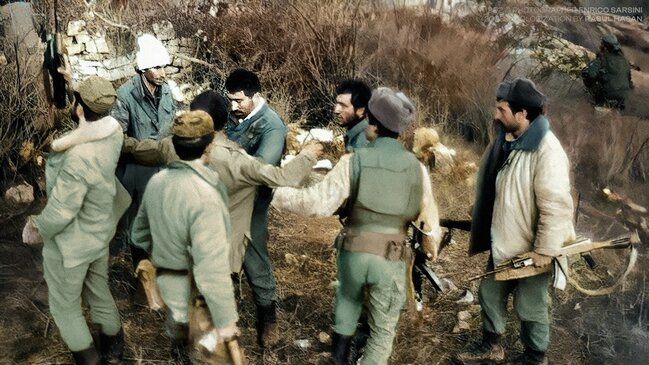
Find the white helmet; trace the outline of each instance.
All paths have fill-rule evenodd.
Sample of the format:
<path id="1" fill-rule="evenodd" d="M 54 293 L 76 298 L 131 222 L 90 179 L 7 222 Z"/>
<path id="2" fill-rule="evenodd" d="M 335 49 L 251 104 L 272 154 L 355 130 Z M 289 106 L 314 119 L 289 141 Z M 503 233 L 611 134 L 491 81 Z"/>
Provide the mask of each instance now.
<path id="1" fill-rule="evenodd" d="M 168 52 L 162 43 L 154 36 L 150 34 L 144 34 L 138 37 L 138 50 L 136 54 L 137 69 L 142 71 L 150 68 L 164 66 L 171 63 L 170 57 Z"/>

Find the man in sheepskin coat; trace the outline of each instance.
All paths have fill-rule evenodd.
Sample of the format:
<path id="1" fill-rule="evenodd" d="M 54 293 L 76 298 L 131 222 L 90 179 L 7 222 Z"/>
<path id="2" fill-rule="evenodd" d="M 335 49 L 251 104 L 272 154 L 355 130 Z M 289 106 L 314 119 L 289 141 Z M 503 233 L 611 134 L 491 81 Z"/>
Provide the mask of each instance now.
<path id="1" fill-rule="evenodd" d="M 548 267 L 565 243 L 575 239 L 573 223 L 573 205 L 569 175 L 569 160 L 558 139 L 550 129 L 550 123 L 543 113 L 545 97 L 529 79 L 518 78 L 500 83 L 496 95 L 497 100 L 495 114 L 497 133 L 495 140 L 487 149 L 482 159 L 478 176 L 469 249 L 470 255 L 489 250 L 490 254 L 487 270 L 529 251 L 536 267 Z M 510 293 L 514 294 L 514 307 L 521 321 L 521 337 L 525 350 L 516 364 L 537 365 L 549 363 L 545 353 L 549 345 L 550 322 L 548 289 L 553 273 L 547 271 L 528 277 L 498 282 L 493 275 L 486 276 L 480 284 L 479 295 L 483 321 L 483 341 L 478 347 L 459 354 L 458 359 L 466 363 L 479 363 L 483 361 L 502 362 L 506 357 L 500 340 L 505 330 L 507 300 Z"/>
<path id="2" fill-rule="evenodd" d="M 351 342 L 362 310 L 366 291 L 369 325 L 371 331 L 360 364 L 384 365 L 388 363 L 401 310 L 406 300 L 407 267 L 411 254 L 406 235 L 409 224 L 414 221 L 423 223 L 423 248 L 432 260 L 436 257 L 441 236 L 438 213 L 427 169 L 397 139 L 414 118 L 415 107 L 403 93 L 387 88 L 379 88 L 373 92 L 368 105 L 368 128 L 373 130 L 367 136 L 377 136 L 369 145 L 344 156 L 322 182 L 305 189 L 277 188 L 273 202 L 276 208 L 310 216 L 328 216 L 334 214 L 342 205 L 347 214 L 344 226 L 336 240 L 337 254 L 337 281 L 332 355 L 325 364 L 348 364 Z"/>
<path id="3" fill-rule="evenodd" d="M 117 121 L 108 114 L 116 98 L 115 90 L 109 81 L 92 75 L 78 85 L 71 118 L 79 123 L 78 128 L 60 138 L 53 141 L 46 167 L 46 189 L 48 200 L 41 214 L 29 220 L 26 228 L 36 229 L 44 241 L 43 250 L 43 271 L 48 288 L 50 311 L 65 343 L 73 353 L 76 364 L 99 364 L 100 356 L 106 363 L 115 364 L 120 363 L 123 351 L 123 332 L 118 311 L 108 285 L 108 248 L 118 220 L 130 203 L 130 196 L 114 175 L 123 142 L 122 129 Z M 89 305 L 91 320 L 100 327 L 100 355 L 97 350 L 82 311 L 81 299 Z"/>

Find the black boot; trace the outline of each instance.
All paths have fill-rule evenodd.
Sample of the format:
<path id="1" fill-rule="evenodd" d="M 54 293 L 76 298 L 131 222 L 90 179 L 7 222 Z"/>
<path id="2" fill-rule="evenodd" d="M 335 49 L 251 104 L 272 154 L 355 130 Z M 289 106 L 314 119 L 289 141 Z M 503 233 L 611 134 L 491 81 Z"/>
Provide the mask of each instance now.
<path id="1" fill-rule="evenodd" d="M 99 365 L 100 361 L 100 358 L 98 353 L 94 346 L 91 347 L 82 351 L 72 352 L 73 357 L 76 365 Z"/>
<path id="2" fill-rule="evenodd" d="M 124 348 L 124 333 L 121 327 L 119 331 L 115 336 L 110 336 L 100 333 L 99 342 L 100 353 L 102 360 L 103 364 L 108 365 L 120 365 L 122 364 Z"/>
<path id="3" fill-rule="evenodd" d="M 347 365 L 349 361 L 350 349 L 353 336 L 348 336 L 339 334 L 334 332 L 332 338 L 332 354 L 333 364 L 338 365 Z"/>
<path id="4" fill-rule="evenodd" d="M 274 302 L 268 306 L 257 305 L 257 320 L 256 324 L 257 334 L 257 341 L 259 345 L 263 347 L 275 345 L 279 340 L 279 331 L 276 314 L 276 306 Z"/>

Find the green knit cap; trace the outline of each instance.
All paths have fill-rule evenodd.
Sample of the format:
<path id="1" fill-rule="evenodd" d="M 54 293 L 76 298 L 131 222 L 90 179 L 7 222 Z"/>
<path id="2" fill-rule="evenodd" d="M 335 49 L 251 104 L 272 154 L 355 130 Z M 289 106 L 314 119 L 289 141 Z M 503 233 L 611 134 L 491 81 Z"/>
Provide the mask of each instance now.
<path id="1" fill-rule="evenodd" d="M 78 85 L 77 90 L 84 104 L 94 112 L 101 115 L 105 114 L 110 111 L 116 99 L 116 92 L 111 82 L 99 76 L 91 76 L 81 81 Z"/>

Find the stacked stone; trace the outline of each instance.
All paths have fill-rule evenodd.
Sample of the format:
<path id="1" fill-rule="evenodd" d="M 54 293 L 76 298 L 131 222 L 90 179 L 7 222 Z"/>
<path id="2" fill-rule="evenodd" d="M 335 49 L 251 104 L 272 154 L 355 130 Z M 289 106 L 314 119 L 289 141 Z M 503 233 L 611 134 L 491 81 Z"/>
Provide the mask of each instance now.
<path id="1" fill-rule="evenodd" d="M 75 79 L 81 79 L 94 74 L 112 81 L 128 78 L 135 74 L 134 54 L 124 55 L 116 55 L 117 51 L 110 45 L 103 33 L 90 34 L 86 28 L 86 22 L 82 20 L 69 21 L 63 41 L 69 56 Z M 177 38 L 172 24 L 166 20 L 161 23 L 153 25 L 153 32 L 157 38 L 161 40 L 168 50 L 172 61 L 165 69 L 169 77 L 173 79 L 175 75 L 179 77 L 181 73 L 185 73 L 193 66 L 188 59 L 195 49 L 195 42 L 189 38 Z"/>

